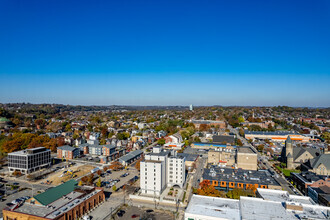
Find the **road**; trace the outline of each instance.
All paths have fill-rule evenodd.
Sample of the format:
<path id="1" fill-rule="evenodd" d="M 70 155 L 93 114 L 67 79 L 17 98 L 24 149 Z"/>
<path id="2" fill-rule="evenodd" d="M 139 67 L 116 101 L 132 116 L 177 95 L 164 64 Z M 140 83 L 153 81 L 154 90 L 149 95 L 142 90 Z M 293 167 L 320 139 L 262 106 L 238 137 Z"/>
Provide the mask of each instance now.
<path id="1" fill-rule="evenodd" d="M 258 154 L 258 161 L 261 159 L 266 167 L 270 172 L 275 173 L 274 178 L 281 186 L 283 189 L 289 192 L 289 194 L 295 195 L 295 194 L 291 188 L 293 188 L 293 187 L 285 178 L 282 174 L 280 175 L 276 174 L 276 172 L 270 164 L 269 161 L 258 152 L 253 145 L 252 145 L 244 138 L 240 136 L 238 131 L 230 126 L 229 124 L 228 126 L 231 132 L 233 132 L 236 136 L 237 138 L 241 140 L 244 146 L 250 146 L 253 151 Z"/>
<path id="2" fill-rule="evenodd" d="M 208 159 L 204 156 L 202 157 L 200 157 L 197 162 L 196 167 L 196 171 L 193 176 L 194 180 L 193 178 L 193 185 L 191 185 L 195 188 L 198 188 L 199 186 L 199 181 L 197 180 L 200 180 L 202 176 L 205 164 L 207 160 Z"/>

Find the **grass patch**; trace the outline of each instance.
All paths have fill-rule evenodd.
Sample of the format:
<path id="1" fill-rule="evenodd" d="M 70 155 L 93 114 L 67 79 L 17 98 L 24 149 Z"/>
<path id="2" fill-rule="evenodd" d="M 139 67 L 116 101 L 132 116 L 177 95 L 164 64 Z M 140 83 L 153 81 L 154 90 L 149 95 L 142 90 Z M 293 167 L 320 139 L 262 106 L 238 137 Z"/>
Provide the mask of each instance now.
<path id="1" fill-rule="evenodd" d="M 282 172 L 283 172 L 283 174 L 287 177 L 289 177 L 291 172 L 295 173 L 299 173 L 302 171 L 298 170 L 292 170 L 284 168 L 283 169 L 278 166 L 275 167 Z"/>
<path id="2" fill-rule="evenodd" d="M 186 193 L 186 191 L 185 191 L 182 199 L 183 203 L 185 201 Z"/>

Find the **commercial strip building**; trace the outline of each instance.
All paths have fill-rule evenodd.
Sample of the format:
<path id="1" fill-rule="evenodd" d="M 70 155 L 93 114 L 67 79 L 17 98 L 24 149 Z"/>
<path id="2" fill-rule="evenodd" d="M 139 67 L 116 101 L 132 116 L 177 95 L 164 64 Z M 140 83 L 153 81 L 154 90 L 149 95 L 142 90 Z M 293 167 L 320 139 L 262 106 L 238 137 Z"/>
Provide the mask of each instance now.
<path id="1" fill-rule="evenodd" d="M 203 180 L 209 180 L 212 186 L 219 190 L 227 192 L 236 188 L 247 190 L 246 189 L 255 189 L 259 188 L 274 189 L 282 189 L 280 185 L 271 175 L 267 170 L 258 170 L 260 171 L 252 170 L 247 170 L 227 168 L 213 167 L 209 169 L 204 169 Z"/>
<path id="2" fill-rule="evenodd" d="M 249 140 L 258 139 L 264 140 L 267 139 L 278 142 L 284 142 L 287 138 L 289 135 L 291 139 L 295 141 L 305 142 L 309 142 L 310 141 L 310 137 L 294 132 L 288 131 L 277 131 L 273 132 L 261 131 L 247 131 L 246 129 L 244 137 Z"/>
<path id="3" fill-rule="evenodd" d="M 137 150 L 135 151 L 129 152 L 129 153 L 123 156 L 118 159 L 119 162 L 122 163 L 123 166 L 126 166 L 141 158 L 143 155 L 143 151 L 141 150 Z"/>
<path id="4" fill-rule="evenodd" d="M 175 151 L 171 151 L 173 152 L 163 150 L 161 147 L 154 147 L 153 152 L 145 155 L 145 159 L 140 164 L 140 176 L 141 174 L 140 183 L 141 193 L 150 195 L 159 196 L 167 186 L 172 186 L 176 185 L 182 187 L 185 181 L 185 158 L 177 155 Z"/>
<path id="5" fill-rule="evenodd" d="M 22 204 L 6 208 L 3 211 L 3 218 L 6 220 L 18 219 L 23 220 L 43 220 L 47 219 L 62 220 L 70 220 L 82 218 L 85 215 L 92 209 L 97 206 L 105 200 L 105 196 L 102 188 L 98 188 L 89 186 L 78 186 L 77 181 L 71 180 L 56 187 L 49 189 L 43 193 L 37 195 L 31 198 Z"/>
<path id="6" fill-rule="evenodd" d="M 313 199 L 314 202 L 321 205 L 330 207 L 330 187 L 326 185 L 323 186 L 315 187 L 308 186 L 308 196 Z"/>
<path id="7" fill-rule="evenodd" d="M 304 195 L 308 195 L 310 197 L 317 203 L 326 206 L 330 206 L 330 178 L 326 175 L 321 175 L 311 172 L 306 171 L 308 172 L 296 173 L 291 173 L 290 177 L 291 177 L 292 182 Z"/>
<path id="8" fill-rule="evenodd" d="M 313 204 L 310 199 L 302 196 L 291 196 L 286 191 L 263 189 L 258 189 L 257 194 L 259 198 L 247 197 L 240 197 L 240 200 L 203 196 L 197 195 L 193 195 L 185 212 L 184 220 L 226 220 L 224 219 L 232 220 L 245 220 L 260 219 L 264 220 L 279 219 L 286 219 L 290 220 L 299 219 L 329 219 L 330 215 L 330 208 Z"/>
<path id="9" fill-rule="evenodd" d="M 51 164 L 51 152 L 50 150 L 43 147 L 38 147 L 36 148 L 28 149 L 20 151 L 13 152 L 8 154 L 8 164 L 9 172 L 20 171 L 21 173 L 25 173 L 25 174 L 33 172 L 43 168 L 49 167 Z"/>

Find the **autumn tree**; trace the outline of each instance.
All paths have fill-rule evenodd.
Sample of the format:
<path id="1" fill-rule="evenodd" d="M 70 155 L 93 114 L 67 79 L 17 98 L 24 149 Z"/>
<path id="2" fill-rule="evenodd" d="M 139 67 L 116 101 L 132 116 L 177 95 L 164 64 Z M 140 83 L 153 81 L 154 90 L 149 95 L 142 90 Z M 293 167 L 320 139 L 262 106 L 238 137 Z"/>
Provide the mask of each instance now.
<path id="1" fill-rule="evenodd" d="M 243 129 L 241 129 L 243 128 L 239 129 L 239 135 L 243 137 L 244 137 L 245 133 Z"/>
<path id="2" fill-rule="evenodd" d="M 99 178 L 96 184 L 97 187 L 101 187 L 102 183 L 101 178 Z"/>
<path id="3" fill-rule="evenodd" d="M 140 170 L 140 163 L 142 159 L 141 159 L 137 161 L 135 165 L 135 168 L 138 170 Z"/>
<path id="4" fill-rule="evenodd" d="M 207 131 L 209 129 L 209 125 L 205 124 L 201 124 L 199 127 L 199 130 L 202 131 Z"/>
<path id="5" fill-rule="evenodd" d="M 239 146 L 243 146 L 243 144 L 241 140 L 239 139 L 237 139 L 237 145 Z"/>
<path id="6" fill-rule="evenodd" d="M 18 177 L 22 175 L 23 174 L 19 171 L 15 170 L 12 174 L 13 176 Z"/>
<path id="7" fill-rule="evenodd" d="M 106 138 L 107 136 L 108 138 L 108 130 L 107 126 L 105 126 L 101 128 L 101 133 L 102 137 Z"/>
<path id="8" fill-rule="evenodd" d="M 38 129 L 43 129 L 45 126 L 46 125 L 46 121 L 43 119 L 37 119 L 34 121 L 37 128 Z"/>
<path id="9" fill-rule="evenodd" d="M 101 172 L 103 171 L 99 170 L 96 172 L 98 175 L 99 176 L 103 173 Z"/>
<path id="10" fill-rule="evenodd" d="M 93 183 L 94 178 L 94 174 L 91 174 L 87 176 L 87 180 L 88 184 L 92 185 Z"/>
<path id="11" fill-rule="evenodd" d="M 122 164 L 120 162 L 116 161 L 115 162 L 111 162 L 113 163 L 108 167 L 111 169 L 115 171 L 120 170 L 124 168 Z"/>
<path id="12" fill-rule="evenodd" d="M 88 176 L 83 176 L 81 179 L 82 182 L 87 183 L 88 181 Z"/>
<path id="13" fill-rule="evenodd" d="M 257 148 L 257 149 L 259 152 L 263 152 L 264 148 L 264 144 L 260 144 Z"/>
<path id="14" fill-rule="evenodd" d="M 221 191 L 215 189 L 215 187 L 211 185 L 209 180 L 204 180 L 199 184 L 201 188 L 197 189 L 197 194 L 200 195 L 215 197 L 225 197 L 225 193 Z"/>

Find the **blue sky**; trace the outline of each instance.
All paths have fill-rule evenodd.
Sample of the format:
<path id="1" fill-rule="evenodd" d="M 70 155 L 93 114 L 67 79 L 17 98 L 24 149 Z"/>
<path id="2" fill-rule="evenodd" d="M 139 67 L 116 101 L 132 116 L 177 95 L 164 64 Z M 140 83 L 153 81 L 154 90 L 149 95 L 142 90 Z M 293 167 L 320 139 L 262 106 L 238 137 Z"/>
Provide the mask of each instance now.
<path id="1" fill-rule="evenodd" d="M 36 1 L 0 0 L 0 103 L 13 102 L 52 103 L 94 105 L 189 105 L 255 105 L 268 106 L 277 105 L 330 107 L 330 1 L 325 0 L 311 1 L 274 1 L 154 1 L 76 1 L 44 0 Z"/>

